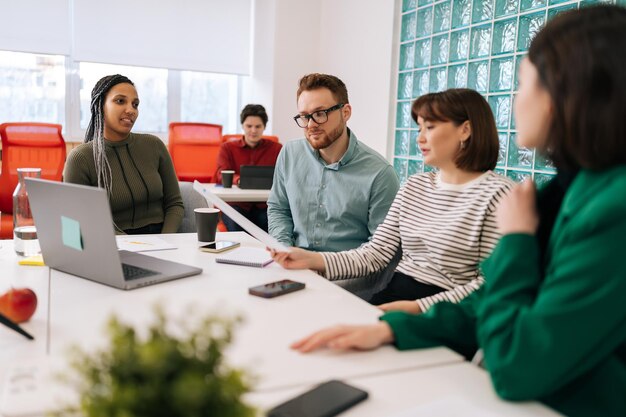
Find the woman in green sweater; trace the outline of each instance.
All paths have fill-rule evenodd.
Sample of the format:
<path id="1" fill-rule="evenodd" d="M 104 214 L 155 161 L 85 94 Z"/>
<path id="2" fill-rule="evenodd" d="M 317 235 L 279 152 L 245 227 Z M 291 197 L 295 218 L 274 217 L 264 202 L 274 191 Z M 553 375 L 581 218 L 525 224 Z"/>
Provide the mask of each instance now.
<path id="1" fill-rule="evenodd" d="M 393 342 L 400 350 L 445 345 L 469 357 L 481 358 L 499 396 L 512 401 L 538 400 L 569 416 L 626 416 L 626 177 L 626 8 L 604 5 L 563 13 L 551 20 L 536 36 L 520 69 L 520 89 L 514 104 L 519 146 L 537 148 L 551 158 L 558 170 L 557 177 L 535 195 L 534 185 L 529 181 L 515 188 L 498 208 L 497 222 L 503 236 L 489 258 L 482 264 L 486 285 L 458 304 L 438 303 L 421 316 L 395 312 L 382 315 L 380 323 L 367 326 L 339 326 L 320 331 L 295 343 L 292 348 L 306 352 L 322 347 L 334 349 L 372 349 L 382 344 Z"/>
<path id="2" fill-rule="evenodd" d="M 91 119 L 85 135 L 85 143 L 72 150 L 67 159 L 64 174 L 64 181 L 104 188 L 108 192 L 116 232 L 129 234 L 174 233 L 178 231 L 184 212 L 178 182 L 170 156 L 163 142 L 154 135 L 130 133 L 139 113 L 139 99 L 134 84 L 127 78 L 121 75 L 109 75 L 99 80 L 92 91 L 91 108 Z"/>

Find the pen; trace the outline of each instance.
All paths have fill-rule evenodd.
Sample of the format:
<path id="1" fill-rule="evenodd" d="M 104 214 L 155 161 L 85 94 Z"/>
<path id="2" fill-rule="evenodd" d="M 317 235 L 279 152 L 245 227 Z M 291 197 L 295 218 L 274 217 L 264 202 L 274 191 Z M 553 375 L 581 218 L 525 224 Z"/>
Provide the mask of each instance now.
<path id="1" fill-rule="evenodd" d="M 30 334 L 24 330 L 16 323 L 11 320 L 2 314 L 0 314 L 0 323 L 1 323 L 13 330 L 21 334 L 30 340 L 34 340 L 34 337 Z"/>

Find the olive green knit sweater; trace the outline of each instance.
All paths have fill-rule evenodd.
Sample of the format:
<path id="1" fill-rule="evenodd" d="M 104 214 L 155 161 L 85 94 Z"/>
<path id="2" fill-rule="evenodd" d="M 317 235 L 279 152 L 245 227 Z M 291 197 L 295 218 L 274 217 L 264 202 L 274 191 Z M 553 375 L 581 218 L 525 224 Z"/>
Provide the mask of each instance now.
<path id="1" fill-rule="evenodd" d="M 114 142 L 106 140 L 106 155 L 112 171 L 112 187 L 109 199 L 117 233 L 127 229 L 132 229 L 163 222 L 162 233 L 176 233 L 185 213 L 177 179 L 170 156 L 163 142 L 157 136 L 131 133 L 124 141 Z M 80 145 L 71 151 L 67 159 L 64 172 L 64 181 L 84 185 L 97 186 L 97 178 L 91 142 Z"/>

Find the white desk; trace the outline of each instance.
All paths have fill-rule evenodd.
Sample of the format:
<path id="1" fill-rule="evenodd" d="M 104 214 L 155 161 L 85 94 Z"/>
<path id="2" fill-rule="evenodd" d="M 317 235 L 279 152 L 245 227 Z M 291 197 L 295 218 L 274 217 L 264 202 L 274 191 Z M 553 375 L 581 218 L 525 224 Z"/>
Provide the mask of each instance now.
<path id="1" fill-rule="evenodd" d="M 6 365 L 20 358 L 45 354 L 48 340 L 48 299 L 49 281 L 48 268 L 35 266 L 21 266 L 17 263 L 20 258 L 15 253 L 12 240 L 2 240 L 0 251 L 0 294 L 3 294 L 12 287 L 17 288 L 27 287 L 34 291 L 38 299 L 38 305 L 35 314 L 28 322 L 19 325 L 36 338 L 32 341 L 4 326 L 0 325 L 0 378 L 2 378 L 4 369 Z"/>
<path id="2" fill-rule="evenodd" d="M 25 276 L 24 284 L 35 289 L 42 303 L 32 321 L 23 326 L 39 338 L 35 343 L 11 335 L 13 342 L 0 348 L 0 378 L 8 366 L 33 355 L 48 352 L 53 360 L 65 361 L 68 347 L 75 344 L 87 352 L 105 343 L 104 325 L 114 312 L 122 321 L 136 325 L 140 329 L 153 319 L 153 305 L 160 301 L 169 316 L 193 320 L 211 312 L 243 315 L 245 322 L 235 331 L 235 341 L 225 354 L 230 365 L 243 367 L 259 379 L 250 396 L 253 403 L 268 407 L 319 382 L 334 378 L 360 383 L 380 400 L 370 400 L 364 414 L 355 407 L 353 416 L 388 415 L 409 405 L 416 405 L 433 399 L 420 391 L 463 396 L 466 390 L 479 390 L 483 396 L 495 398 L 485 374 L 479 386 L 474 379 L 447 390 L 443 383 L 433 383 L 430 376 L 443 366 L 463 363 L 460 356 L 446 348 L 438 348 L 400 352 L 389 346 L 369 352 L 339 352 L 321 351 L 304 355 L 288 349 L 291 342 L 322 327 L 340 323 L 373 323 L 380 314 L 379 310 L 332 283 L 310 271 L 286 271 L 274 263 L 263 269 L 214 263 L 215 255 L 199 251 L 195 234 L 174 234 L 161 237 L 178 246 L 176 250 L 149 252 L 145 254 L 203 267 L 203 274 L 130 291 L 122 291 L 53 270 L 50 287 L 47 280 L 48 270 L 42 267 L 17 267 L 14 253 L 5 240 L 0 264 L 14 276 Z M 264 299 L 248 295 L 246 288 L 288 277 L 306 283 L 307 289 L 274 299 Z M 218 238 L 239 241 L 248 246 L 263 246 L 245 233 L 218 234 Z M 454 370 L 441 381 L 452 383 L 458 378 Z M 184 317 L 184 313 L 191 304 L 197 307 L 196 313 Z M 533 415 L 534 409 L 520 409 L 520 414 Z M 0 279 L 6 282 L 4 273 Z"/>
<path id="3" fill-rule="evenodd" d="M 233 185 L 231 189 L 224 188 L 215 184 L 204 184 L 212 192 L 226 202 L 265 202 L 269 199 L 270 190 L 252 189 L 244 190 L 235 185 Z"/>
<path id="4" fill-rule="evenodd" d="M 430 368 L 415 369 L 403 372 L 388 373 L 366 377 L 351 378 L 345 381 L 369 392 L 369 398 L 341 415 L 343 417 L 415 417 L 420 416 L 443 417 L 497 417 L 501 416 L 514 417 L 528 416 L 539 417 L 552 417 L 561 415 L 537 402 L 527 402 L 515 403 L 504 401 L 497 396 L 485 371 L 466 362 Z M 263 410 L 267 410 L 304 392 L 307 388 L 295 388 L 266 393 L 251 393 L 246 396 L 247 401 Z"/>
<path id="5" fill-rule="evenodd" d="M 255 390 L 262 391 L 306 385 L 332 377 L 345 378 L 462 361 L 459 355 L 445 348 L 399 352 L 390 346 L 372 352 L 339 354 L 322 351 L 314 354 L 304 355 L 289 349 L 289 344 L 315 330 L 342 321 L 354 323 L 373 323 L 381 313 L 378 309 L 310 271 L 286 271 L 275 263 L 263 269 L 214 263 L 215 255 L 199 251 L 193 234 L 162 235 L 178 246 L 177 250 L 145 253 L 152 255 L 205 268 L 203 274 L 126 292 L 114 289 L 53 270 L 50 296 L 51 354 L 58 355 L 66 351 L 68 345 L 73 344 L 89 349 L 103 342 L 103 327 L 113 312 L 123 320 L 141 326 L 152 319 L 152 306 L 160 301 L 170 315 L 180 317 L 188 306 L 194 304 L 198 307 L 199 315 L 213 311 L 243 315 L 245 322 L 236 333 L 235 341 L 227 355 L 231 363 L 243 366 L 259 378 Z M 305 290 L 274 299 L 264 299 L 249 295 L 246 288 L 289 277 L 307 284 Z M 244 245 L 262 246 L 259 242 L 242 232 L 228 234 L 228 240 L 240 241 Z M 227 237 L 218 233 L 218 239 Z"/>

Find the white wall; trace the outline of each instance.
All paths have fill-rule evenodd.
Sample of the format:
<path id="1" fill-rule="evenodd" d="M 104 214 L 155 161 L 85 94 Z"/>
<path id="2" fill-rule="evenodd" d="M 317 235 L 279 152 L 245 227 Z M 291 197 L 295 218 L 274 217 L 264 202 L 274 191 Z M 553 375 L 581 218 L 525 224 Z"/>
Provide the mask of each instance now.
<path id="1" fill-rule="evenodd" d="M 338 76 L 346 83 L 354 113 L 348 124 L 362 141 L 389 159 L 388 146 L 390 108 L 393 75 L 394 9 L 396 1 L 390 0 L 255 0 L 255 55 L 253 59 L 252 76 L 244 98 L 267 105 L 272 125 L 267 127 L 283 141 L 303 137 L 302 130 L 295 125 L 291 117 L 297 113 L 296 98 L 297 82 L 302 75 L 312 72 L 324 72 Z M 274 30 L 264 27 L 263 20 L 270 24 L 273 12 Z M 267 90 L 270 78 L 273 88 Z"/>
<path id="2" fill-rule="evenodd" d="M 293 116 L 297 114 L 296 95 L 299 79 L 304 75 L 311 72 L 318 72 L 322 69 L 318 66 L 319 58 L 320 9 L 317 1 L 303 0 L 276 0 L 275 40 L 273 98 L 274 117 L 274 134 L 278 135 L 283 141 L 304 136 L 293 120 Z"/>
<path id="3" fill-rule="evenodd" d="M 251 62 L 251 76 L 246 78 L 241 87 L 241 107 L 248 103 L 263 104 L 269 114 L 269 121 L 266 127 L 268 132 L 273 132 L 274 109 L 273 103 L 274 65 L 276 5 L 276 0 L 258 0 L 253 2 L 253 18 Z"/>
<path id="4" fill-rule="evenodd" d="M 320 62 L 323 71 L 338 76 L 346 83 L 353 111 L 349 125 L 359 139 L 386 157 L 392 69 L 394 2 L 390 0 L 322 0 L 320 44 Z"/>

